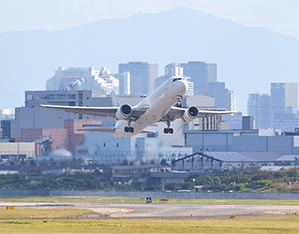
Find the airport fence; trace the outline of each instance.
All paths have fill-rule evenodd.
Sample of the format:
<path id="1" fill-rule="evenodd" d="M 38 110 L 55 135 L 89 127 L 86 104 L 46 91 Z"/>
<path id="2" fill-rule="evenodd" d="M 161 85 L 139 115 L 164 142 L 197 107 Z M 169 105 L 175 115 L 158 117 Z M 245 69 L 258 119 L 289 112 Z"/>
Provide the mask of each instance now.
<path id="1" fill-rule="evenodd" d="M 137 191 L 133 192 L 115 191 L 86 191 L 64 190 L 0 190 L 0 197 L 26 196 L 75 196 L 82 197 L 120 197 L 143 198 L 149 197 L 156 198 L 194 198 L 217 199 L 259 199 L 282 200 L 299 200 L 299 193 L 265 193 L 243 192 L 180 192 L 153 192 Z"/>

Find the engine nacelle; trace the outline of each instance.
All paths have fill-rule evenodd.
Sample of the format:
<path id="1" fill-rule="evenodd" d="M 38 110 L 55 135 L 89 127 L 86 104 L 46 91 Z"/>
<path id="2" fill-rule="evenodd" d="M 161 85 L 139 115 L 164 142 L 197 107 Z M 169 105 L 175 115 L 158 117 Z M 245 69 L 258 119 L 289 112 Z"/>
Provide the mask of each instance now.
<path id="1" fill-rule="evenodd" d="M 124 105 L 121 105 L 118 109 L 116 113 L 116 119 L 119 120 L 124 120 L 129 118 L 132 113 L 132 108 L 131 106 L 127 104 L 122 104 Z"/>
<path id="2" fill-rule="evenodd" d="M 185 110 L 183 117 L 182 117 L 185 122 L 189 122 L 195 119 L 198 115 L 198 111 L 197 107 L 193 106 L 190 106 L 189 108 Z"/>

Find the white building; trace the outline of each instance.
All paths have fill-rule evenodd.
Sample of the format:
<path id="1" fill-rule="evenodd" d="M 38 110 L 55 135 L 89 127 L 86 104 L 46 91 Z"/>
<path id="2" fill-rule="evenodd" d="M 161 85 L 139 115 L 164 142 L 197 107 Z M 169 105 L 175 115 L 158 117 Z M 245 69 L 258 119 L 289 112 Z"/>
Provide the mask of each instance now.
<path id="1" fill-rule="evenodd" d="M 110 72 L 106 67 L 102 67 L 102 68 L 98 70 L 93 67 L 85 68 L 69 68 L 65 69 L 60 66 L 55 72 L 54 76 L 51 79 L 47 80 L 46 87 L 47 90 L 91 90 L 96 92 L 100 92 L 102 94 L 110 94 L 113 90 L 117 95 L 119 92 L 119 80 L 112 76 Z"/>
<path id="2" fill-rule="evenodd" d="M 173 158 L 177 158 L 181 156 L 192 154 L 192 147 L 174 147 L 157 137 L 152 135 L 141 134 L 128 138 L 116 138 L 110 133 L 85 132 L 85 141 L 84 145 L 78 147 L 77 152 L 78 152 L 78 156 L 89 157 L 103 164 L 107 164 L 111 165 L 116 164 L 121 164 L 125 161 L 136 163 L 147 162 L 153 161 L 159 164 L 162 159 L 170 160 Z"/>
<path id="3" fill-rule="evenodd" d="M 12 119 L 13 117 L 13 113 L 12 109 L 8 108 L 2 108 L 4 109 L 0 109 L 0 120 L 7 119 Z"/>

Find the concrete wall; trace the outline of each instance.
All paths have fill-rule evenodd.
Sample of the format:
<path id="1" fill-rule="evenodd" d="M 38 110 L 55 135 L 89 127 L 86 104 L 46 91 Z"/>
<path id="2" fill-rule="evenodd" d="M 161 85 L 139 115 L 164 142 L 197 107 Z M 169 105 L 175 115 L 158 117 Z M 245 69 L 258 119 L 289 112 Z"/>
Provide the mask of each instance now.
<path id="1" fill-rule="evenodd" d="M 193 131 L 195 132 L 192 131 L 187 134 L 186 135 L 186 145 L 189 146 L 193 147 L 193 151 L 195 152 L 206 151 L 231 151 L 232 145 L 232 141 L 233 133 L 207 132 L 199 131 L 201 132 Z"/>
<path id="2" fill-rule="evenodd" d="M 216 132 L 210 131 L 190 131 L 186 133 L 186 146 L 192 146 L 194 152 L 205 151 L 224 151 L 243 152 L 274 152 L 280 154 L 298 154 L 299 152 L 298 136 L 285 136 L 281 135 L 277 136 L 257 136 L 259 135 L 244 132 L 244 134 L 241 132 L 239 133 L 215 131 Z"/>

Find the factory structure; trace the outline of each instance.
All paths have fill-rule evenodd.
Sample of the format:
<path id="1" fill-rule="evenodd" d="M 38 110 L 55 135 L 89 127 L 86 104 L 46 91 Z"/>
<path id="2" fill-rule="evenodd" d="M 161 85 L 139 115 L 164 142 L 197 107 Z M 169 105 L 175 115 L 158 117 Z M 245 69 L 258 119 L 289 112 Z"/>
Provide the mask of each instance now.
<path id="1" fill-rule="evenodd" d="M 40 108 L 40 104 L 64 105 L 73 106 L 112 106 L 116 105 L 112 92 L 118 95 L 119 102 L 134 105 L 168 78 L 176 75 L 185 76 L 188 80 L 188 93 L 181 101 L 180 105 L 184 107 L 192 105 L 202 108 L 220 108 L 236 111 L 236 95 L 231 90 L 227 89 L 225 83 L 217 81 L 217 64 L 191 61 L 186 63 L 172 63 L 165 66 L 165 71 L 162 76 L 158 76 L 158 65 L 141 62 L 132 62 L 120 64 L 118 74 L 113 74 L 106 68 L 97 69 L 93 67 L 87 68 L 58 68 L 52 77 L 47 81 L 46 90 L 25 92 L 25 105 L 21 107 L 15 107 L 14 119 L 1 119 L 2 138 L 0 142 L 0 159 L 2 163 L 11 160 L 24 160 L 28 158 L 47 157 L 62 154 L 66 156 L 79 157 L 87 160 L 96 161 L 106 165 L 118 165 L 126 163 L 148 163 L 159 164 L 163 162 L 177 170 L 203 173 L 210 170 L 220 170 L 236 168 L 254 168 L 298 165 L 299 151 L 299 130 L 293 126 L 298 126 L 297 115 L 297 101 L 295 97 L 298 93 L 296 84 L 271 83 L 271 98 L 266 95 L 250 94 L 249 99 L 249 116 L 243 116 L 239 113 L 226 117 L 209 117 L 199 118 L 189 123 L 179 119 L 173 122 L 171 126 L 176 134 L 162 134 L 166 123 L 159 123 L 149 127 L 155 134 L 139 134 L 130 138 L 115 138 L 109 133 L 85 132 L 79 129 L 91 127 L 112 127 L 115 119 L 69 113 L 59 110 Z M 279 119 L 283 116 L 289 116 L 293 121 L 293 125 L 286 121 L 282 123 Z M 262 113 L 260 106 L 269 103 L 269 108 Z M 273 128 L 273 124 L 281 128 Z"/>

